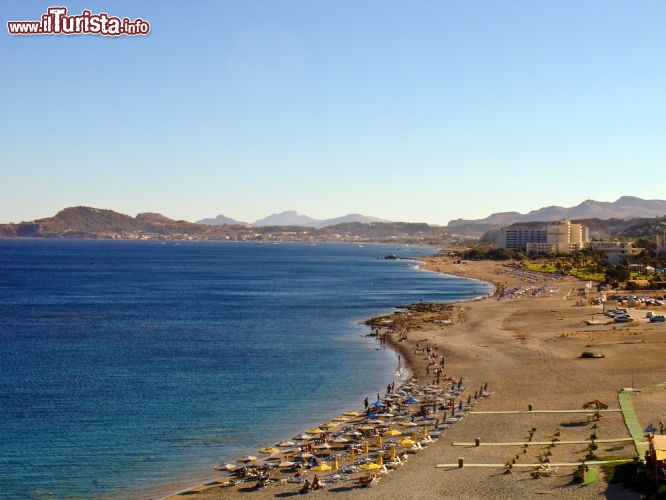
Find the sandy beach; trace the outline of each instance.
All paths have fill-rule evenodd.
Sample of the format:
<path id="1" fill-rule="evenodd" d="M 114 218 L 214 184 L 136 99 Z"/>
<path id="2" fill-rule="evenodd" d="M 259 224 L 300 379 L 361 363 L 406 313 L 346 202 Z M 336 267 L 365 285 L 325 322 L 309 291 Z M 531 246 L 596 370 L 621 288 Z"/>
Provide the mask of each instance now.
<path id="1" fill-rule="evenodd" d="M 455 400 L 477 401 L 469 413 L 441 434 L 438 440 L 409 455 L 405 464 L 385 474 L 371 487 L 359 487 L 356 482 L 360 473 L 308 494 L 354 498 L 501 498 L 547 496 L 555 498 L 639 498 L 634 494 L 605 483 L 600 472 L 598 481 L 591 484 L 572 484 L 573 466 L 555 466 L 540 478 L 533 478 L 534 467 L 529 466 L 547 458 L 553 464 L 581 462 L 589 451 L 586 441 L 596 433 L 598 458 L 636 455 L 636 449 L 619 408 L 618 391 L 624 388 L 644 388 L 666 381 L 666 367 L 663 362 L 666 324 L 646 322 L 644 309 L 630 309 L 634 322 L 621 324 L 608 323 L 600 305 L 591 305 L 584 298 L 585 283 L 569 277 L 552 281 L 513 272 L 500 262 L 459 262 L 440 256 L 424 258 L 424 269 L 495 283 L 498 289 L 494 296 L 434 310 L 409 310 L 383 319 L 385 342 L 399 351 L 421 387 L 436 382 L 434 368 L 444 356 L 444 373 L 457 381 L 462 377 L 465 391 Z M 300 485 L 286 482 L 287 475 L 280 475 L 282 480 L 263 488 L 253 488 L 251 482 L 229 487 L 211 484 L 170 497 L 175 499 L 250 498 L 281 498 L 299 494 Z M 666 420 L 666 389 L 659 387 L 632 396 L 639 423 L 644 427 Z M 609 406 L 595 421 L 594 410 L 582 410 L 583 403 L 596 399 Z M 472 396 L 487 384 L 488 396 L 474 400 Z M 499 291 L 520 288 L 510 297 L 500 298 Z M 426 354 L 426 348 L 437 354 L 435 366 Z M 604 357 L 580 358 L 585 350 Z M 435 415 L 441 422 L 449 411 L 438 410 Z M 506 462 L 516 462 L 508 474 Z M 473 467 L 482 464 L 499 464 L 494 467 Z M 308 471 L 302 477 L 313 478 L 314 472 Z M 465 467 L 456 466 L 461 458 Z M 452 383 L 440 381 L 442 387 Z"/>

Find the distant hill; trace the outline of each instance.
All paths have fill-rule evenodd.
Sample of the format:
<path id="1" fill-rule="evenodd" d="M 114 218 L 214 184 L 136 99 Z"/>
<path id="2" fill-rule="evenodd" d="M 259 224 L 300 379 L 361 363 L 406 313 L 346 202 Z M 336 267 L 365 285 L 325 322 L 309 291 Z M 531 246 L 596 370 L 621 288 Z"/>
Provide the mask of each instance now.
<path id="1" fill-rule="evenodd" d="M 578 221 L 582 219 L 615 219 L 626 220 L 634 218 L 653 218 L 666 214 L 666 200 L 644 200 L 640 198 L 628 196 L 624 196 L 613 202 L 600 202 L 592 200 L 587 200 L 574 207 L 567 208 L 558 206 L 545 207 L 522 214 L 515 212 L 507 212 L 495 213 L 483 219 L 472 220 L 458 219 L 449 222 L 448 228 L 451 232 L 473 236 L 479 236 L 490 230 L 516 223 L 531 222 L 537 221 L 546 222 L 564 219 L 574 219 Z"/>
<path id="2" fill-rule="evenodd" d="M 369 216 L 365 216 L 360 214 L 349 214 L 344 216 L 320 221 L 317 227 L 322 228 L 336 225 L 340 224 L 357 223 L 363 223 L 365 224 L 378 222 L 381 223 L 387 223 L 392 222 L 387 220 Z"/>
<path id="3" fill-rule="evenodd" d="M 258 220 L 253 223 L 254 226 L 292 226 L 317 227 L 319 221 L 310 217 L 300 214 L 296 211 L 285 211 L 277 214 L 273 214 Z"/>
<path id="4" fill-rule="evenodd" d="M 142 234 L 167 235 L 186 233 L 190 231 L 196 231 L 198 225 L 184 221 L 176 221 L 155 213 L 143 213 L 133 217 L 110 210 L 80 206 L 63 209 L 54 216 L 20 224 L 3 224 L 0 233 L 7 236 L 60 237 L 83 238 L 131 238 Z"/>
<path id="5" fill-rule="evenodd" d="M 207 218 L 197 221 L 197 224 L 214 225 L 248 225 L 247 223 L 235 220 L 221 214 L 213 218 Z"/>
<path id="6" fill-rule="evenodd" d="M 330 219 L 322 220 L 315 219 L 305 215 L 300 214 L 295 211 L 286 211 L 278 214 L 273 214 L 262 219 L 258 220 L 253 223 L 254 226 L 273 226 L 296 225 L 307 227 L 322 228 L 339 224 L 356 223 L 391 222 L 386 220 L 374 217 L 365 216 L 360 214 L 350 214 L 340 217 Z"/>
<path id="7" fill-rule="evenodd" d="M 105 209 L 81 206 L 67 208 L 58 212 L 55 216 L 17 224 L 0 224 L 0 237 L 48 237 L 55 238 L 200 240 L 270 241 L 305 241 L 320 242 L 335 241 L 439 244 L 450 241 L 446 228 L 430 226 L 422 223 L 354 222 L 339 223 L 321 228 L 292 224 L 253 226 L 236 224 L 210 225 L 174 220 L 157 213 L 142 213 L 134 217 Z M 352 214 L 329 222 L 344 220 L 365 220 L 374 219 Z M 296 220 L 303 221 L 305 216 L 297 216 Z M 305 221 L 314 220 L 306 217 Z M 324 224 L 328 221 L 317 221 Z"/>

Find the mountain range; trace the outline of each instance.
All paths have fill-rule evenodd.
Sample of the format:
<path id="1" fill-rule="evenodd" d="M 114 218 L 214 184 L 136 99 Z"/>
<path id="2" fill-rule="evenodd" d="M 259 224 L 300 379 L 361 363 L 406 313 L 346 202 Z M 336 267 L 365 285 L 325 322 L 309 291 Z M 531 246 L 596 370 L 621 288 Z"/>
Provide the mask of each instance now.
<path id="1" fill-rule="evenodd" d="M 208 218 L 197 221 L 198 224 L 213 225 L 246 225 L 262 227 L 265 226 L 295 226 L 321 228 L 341 224 L 354 223 L 391 222 L 387 220 L 358 214 L 350 214 L 337 218 L 321 220 L 312 218 L 292 210 L 269 215 L 250 224 L 234 220 L 223 215 L 219 215 L 214 218 Z"/>
<path id="2" fill-rule="evenodd" d="M 502 212 L 494 213 L 485 218 L 476 220 L 458 219 L 449 222 L 448 229 L 453 232 L 471 236 L 478 236 L 483 234 L 487 231 L 517 223 L 534 222 L 547 222 L 565 219 L 579 220 L 584 219 L 601 219 L 606 220 L 615 219 L 650 218 L 666 215 L 666 200 L 646 200 L 636 197 L 624 196 L 613 202 L 601 202 L 593 200 L 586 200 L 573 207 L 550 206 L 531 211 L 526 214 L 522 214 L 518 212 Z"/>
<path id="3" fill-rule="evenodd" d="M 358 222 L 353 220 L 363 216 L 348 216 L 351 221 L 319 228 L 296 225 L 268 225 L 254 226 L 238 224 L 208 225 L 170 219 L 158 213 L 141 213 L 134 217 L 111 210 L 80 206 L 63 209 L 53 216 L 28 222 L 0 224 L 0 237 L 36 237 L 94 239 L 151 239 L 174 240 L 225 240 L 248 241 L 300 241 L 323 242 L 337 241 L 435 244 L 449 241 L 446 229 L 422 223 Z M 273 218 L 276 223 L 285 219 Z"/>

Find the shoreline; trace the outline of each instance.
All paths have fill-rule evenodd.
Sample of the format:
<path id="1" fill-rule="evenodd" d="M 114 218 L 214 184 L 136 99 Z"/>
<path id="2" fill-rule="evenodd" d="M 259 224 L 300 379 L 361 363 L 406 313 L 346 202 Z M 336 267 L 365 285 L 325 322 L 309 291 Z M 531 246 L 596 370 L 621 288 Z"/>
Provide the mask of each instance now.
<path id="1" fill-rule="evenodd" d="M 386 335 L 386 343 L 396 350 L 420 382 L 426 375 L 428 361 L 416 347 L 426 343 L 446 359 L 444 370 L 462 378 L 473 388 L 488 383 L 495 396 L 480 401 L 481 413 L 468 415 L 445 432 L 438 441 L 412 457 L 400 470 L 386 474 L 374 488 L 326 488 L 316 494 L 337 495 L 346 498 L 421 498 L 429 496 L 437 498 L 492 498 L 514 496 L 531 497 L 549 492 L 560 498 L 596 498 L 617 493 L 617 486 L 606 484 L 602 477 L 594 484 L 580 485 L 572 483 L 572 468 L 565 467 L 537 480 L 530 480 L 530 468 L 518 469 L 512 474 L 504 474 L 504 468 L 436 468 L 437 464 L 454 464 L 463 456 L 466 463 L 505 463 L 509 457 L 528 464 L 543 458 L 544 448 L 509 446 L 511 442 L 525 440 L 527 431 L 532 428 L 538 441 L 547 440 L 556 431 L 568 440 L 588 439 L 593 423 L 585 421 L 580 409 L 584 402 L 596 399 L 604 401 L 613 409 L 618 409 L 617 391 L 628 386 L 645 387 L 666 380 L 666 373 L 660 354 L 666 344 L 666 327 L 641 321 L 641 310 L 632 311 L 636 322 L 620 325 L 588 320 L 601 317 L 601 307 L 588 305 L 581 297 L 585 289 L 581 281 L 571 277 L 537 282 L 497 262 L 483 261 L 460 262 L 437 256 L 419 258 L 426 270 L 494 283 L 494 297 L 453 303 L 450 307 L 451 324 L 433 320 L 428 310 L 420 324 L 412 325 L 403 341 L 395 340 L 395 333 Z M 597 454 L 631 456 L 636 454 L 621 413 L 616 411 L 604 415 L 595 432 L 602 438 L 625 440 L 612 445 L 600 445 Z M 296 486 L 288 484 L 253 490 L 212 486 L 197 494 L 177 495 L 169 498 L 272 498 L 296 494 Z M 657 422 L 664 419 L 666 395 L 666 388 L 638 401 L 636 412 L 640 423 Z M 581 447 L 562 445 L 553 450 L 553 462 L 578 462 L 586 457 Z M 506 446 L 456 446 L 457 442 L 472 442 L 476 436 L 482 442 L 508 442 Z M 585 349 L 603 353 L 605 358 L 588 360 L 579 356 Z M 500 291 L 521 288 L 522 293 L 505 296 Z M 623 498 L 639 498 L 634 493 L 622 491 Z M 557 413 L 577 409 L 579 414 Z M 508 410 L 516 413 L 503 415 Z"/>
<path id="2" fill-rule="evenodd" d="M 381 335 L 376 333 L 367 333 L 365 337 L 374 337 L 380 347 L 387 347 L 395 352 L 398 358 L 398 365 L 397 369 L 406 371 L 400 377 L 401 385 L 411 380 L 420 380 L 419 375 L 424 369 L 424 363 L 414 352 L 413 347 L 395 338 L 395 332 L 390 329 Z M 499 284 L 474 277 L 461 276 L 428 268 L 428 259 L 437 258 L 437 254 L 432 255 L 406 259 L 417 263 L 418 270 L 479 282 L 485 285 L 493 285 L 492 293 L 468 299 L 444 303 L 431 303 L 435 304 L 441 304 L 449 308 L 455 308 L 457 305 L 486 299 L 493 296 L 497 291 Z M 212 476 L 208 479 L 197 482 L 192 486 L 182 489 L 176 489 L 165 495 L 163 493 L 167 488 L 153 488 L 153 491 L 160 492 L 159 498 L 163 500 L 176 500 L 184 496 L 191 497 L 193 491 L 201 490 L 201 494 L 209 489 L 213 489 L 218 478 Z M 367 326 L 373 332 L 371 322 L 386 317 L 381 314 L 358 321 Z M 394 305 L 394 315 L 406 306 Z M 195 494 L 195 499 L 199 496 Z M 427 302 L 424 304 L 432 304 Z"/>

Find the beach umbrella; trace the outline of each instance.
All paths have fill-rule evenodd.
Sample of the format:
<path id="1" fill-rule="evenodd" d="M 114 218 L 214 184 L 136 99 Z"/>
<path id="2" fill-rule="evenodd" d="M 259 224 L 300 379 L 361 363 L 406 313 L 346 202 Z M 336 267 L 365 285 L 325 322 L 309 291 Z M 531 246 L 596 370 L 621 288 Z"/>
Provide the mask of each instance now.
<path id="1" fill-rule="evenodd" d="M 376 463 L 372 462 L 369 462 L 364 464 L 359 467 L 362 470 L 378 470 L 382 468 L 382 466 Z"/>
<path id="2" fill-rule="evenodd" d="M 384 404 L 379 400 L 373 403 L 372 402 L 372 406 L 379 408 L 384 406 Z"/>
<path id="3" fill-rule="evenodd" d="M 301 434 L 293 437 L 293 439 L 303 441 L 313 440 L 314 436 L 307 434 Z"/>
<path id="4" fill-rule="evenodd" d="M 284 462 L 280 462 L 278 465 L 279 468 L 286 468 L 293 467 L 296 465 L 295 462 L 291 461 L 282 461 Z"/>
<path id="5" fill-rule="evenodd" d="M 325 432 L 321 429 L 317 428 L 313 428 L 306 431 L 309 434 L 314 435 L 318 435 L 323 433 Z"/>
<path id="6" fill-rule="evenodd" d="M 376 446 L 381 449 L 383 445 L 382 435 L 377 435 L 376 442 Z"/>
<path id="7" fill-rule="evenodd" d="M 391 460 L 395 460 L 397 457 L 397 451 L 396 446 L 395 444 L 391 444 L 390 451 L 390 456 Z"/>
<path id="8" fill-rule="evenodd" d="M 353 417 L 357 417 L 361 415 L 359 412 L 353 411 L 346 411 L 348 412 L 344 412 L 343 415 Z"/>
<path id="9" fill-rule="evenodd" d="M 229 463 L 227 463 L 222 466 L 226 471 L 231 472 L 235 471 L 237 468 L 237 466 L 233 464 Z"/>
<path id="10" fill-rule="evenodd" d="M 412 446 L 415 444 L 415 440 L 413 440 L 409 438 L 405 438 L 401 440 L 400 443 L 403 446 Z"/>
<path id="11" fill-rule="evenodd" d="M 388 429 L 384 434 L 384 436 L 392 437 L 396 437 L 402 435 L 402 434 L 403 433 L 396 429 Z"/>
<path id="12" fill-rule="evenodd" d="M 286 441 L 282 441 L 276 445 L 279 447 L 290 447 L 295 446 L 295 443 L 292 441 L 284 440 Z"/>
<path id="13" fill-rule="evenodd" d="M 271 455 L 270 454 L 278 453 L 280 451 L 278 448 L 272 447 L 266 447 L 259 450 L 260 453 Z"/>
<path id="14" fill-rule="evenodd" d="M 408 422 L 402 422 L 400 425 L 404 427 L 415 427 L 419 425 L 414 422 L 410 421 L 406 421 Z"/>
<path id="15" fill-rule="evenodd" d="M 332 421 L 339 422 L 346 422 L 350 420 L 348 417 L 343 416 L 339 416 L 337 417 L 332 419 Z"/>
<path id="16" fill-rule="evenodd" d="M 324 462 L 322 462 L 322 463 L 316 466 L 312 467 L 312 470 L 317 471 L 326 471 L 331 470 L 331 466 L 330 466 Z"/>
<path id="17" fill-rule="evenodd" d="M 321 425 L 320 424 L 320 428 L 325 429 L 329 429 L 335 427 L 335 424 L 331 422 L 328 422 Z"/>
<path id="18" fill-rule="evenodd" d="M 338 471 L 339 467 L 339 460 L 337 456 L 335 456 L 333 462 L 333 469 L 336 473 Z"/>
<path id="19" fill-rule="evenodd" d="M 418 435 L 416 431 L 414 432 L 413 433 L 412 438 L 414 441 L 418 441 Z"/>
<path id="20" fill-rule="evenodd" d="M 422 434 L 424 439 L 428 437 L 428 430 L 427 426 L 423 426 L 422 430 Z"/>
<path id="21" fill-rule="evenodd" d="M 368 442 L 369 441 L 365 440 L 363 442 L 363 450 L 365 454 L 368 454 L 369 452 L 369 447 Z"/>
<path id="22" fill-rule="evenodd" d="M 336 444 L 337 445 L 342 445 L 343 448 L 345 444 L 349 442 L 349 440 L 341 436 L 338 437 L 333 439 L 329 442 Z"/>
<path id="23" fill-rule="evenodd" d="M 412 397 L 410 397 L 403 400 L 403 403 L 408 404 L 413 404 L 418 403 L 418 400 Z"/>
<path id="24" fill-rule="evenodd" d="M 256 456 L 247 455 L 248 456 L 241 457 L 236 461 L 246 463 L 258 460 Z"/>

